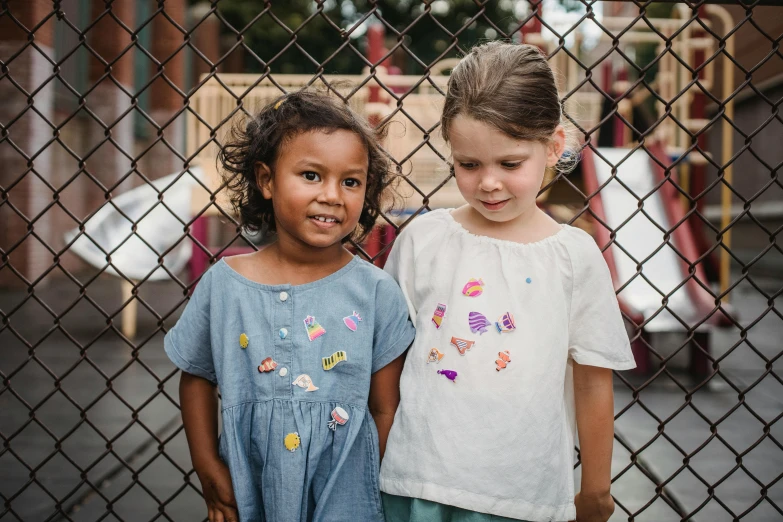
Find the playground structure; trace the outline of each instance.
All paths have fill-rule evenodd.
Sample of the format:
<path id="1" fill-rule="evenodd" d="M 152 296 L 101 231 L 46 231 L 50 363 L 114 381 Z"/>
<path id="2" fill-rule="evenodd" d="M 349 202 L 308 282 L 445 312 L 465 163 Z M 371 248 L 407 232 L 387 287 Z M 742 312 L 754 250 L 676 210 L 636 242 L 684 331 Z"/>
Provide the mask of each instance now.
<path id="1" fill-rule="evenodd" d="M 616 115 L 602 119 L 606 96 L 590 84 L 583 68 L 572 58 L 583 55 L 581 34 L 575 33 L 568 53 L 541 34 L 541 23 L 534 17 L 522 29 L 523 41 L 537 45 L 552 55 L 551 62 L 558 73 L 559 90 L 566 94 L 564 108 L 568 119 L 595 143 L 595 135 L 613 131 L 611 148 L 585 148 L 578 170 L 568 178 L 576 187 L 565 199 L 553 197 L 564 180 L 548 180 L 538 202 L 561 221 L 573 221 L 592 233 L 605 253 L 624 313 L 641 329 L 634 342 L 637 363 L 643 372 L 649 368 L 648 333 L 689 330 L 697 346 L 691 352 L 692 367 L 698 375 L 706 372 L 710 329 L 729 320 L 726 315 L 713 312 L 715 299 L 707 292 L 702 257 L 706 250 L 692 219 L 686 219 L 694 180 L 704 178 L 705 153 L 692 151 L 691 134 L 705 127 L 703 94 L 693 80 L 692 70 L 697 70 L 701 87 L 710 91 L 714 82 L 714 61 L 701 68 L 706 56 L 716 52 L 716 42 L 687 23 L 691 13 L 680 5 L 672 18 L 646 19 L 662 36 L 640 21 L 628 29 L 634 19 L 603 17 L 600 23 L 608 29 L 622 31 L 621 48 L 628 49 L 641 44 L 657 44 L 658 71 L 652 87 L 659 95 L 653 104 L 658 114 L 655 129 L 644 137 L 645 150 L 634 149 L 632 129 L 634 107 L 647 102 L 651 92 L 640 82 L 629 80 L 626 67 L 613 70 L 611 58 L 603 57 L 594 69 L 602 74 L 600 89 L 616 99 Z M 191 98 L 187 132 L 187 152 L 204 185 L 193 182 L 189 199 L 190 235 L 194 239 L 189 264 L 190 278 L 196 278 L 207 268 L 210 258 L 246 251 L 253 247 L 210 248 L 209 219 L 231 214 L 216 166 L 216 155 L 230 129 L 282 94 L 308 86 L 336 89 L 355 109 L 374 121 L 390 125 L 385 147 L 402 176 L 397 189 L 406 199 L 406 212 L 396 218 L 397 225 L 424 208 L 455 207 L 463 202 L 447 167 L 448 150 L 437 128 L 448 72 L 457 60 L 445 60 L 433 66 L 427 76 L 395 74 L 385 66 L 382 28 L 373 25 L 368 32 L 368 59 L 381 65 L 362 74 L 337 76 L 220 74 L 207 79 Z M 384 248 L 393 241 L 395 227 L 380 222 L 363 248 L 371 256 L 384 260 Z M 702 9 L 705 25 L 718 19 L 725 34 L 733 25 L 725 9 L 709 4 Z M 728 234 L 723 235 L 720 290 L 724 300 L 728 281 Z M 731 128 L 724 120 L 721 164 L 728 165 L 731 154 Z M 133 337 L 134 300 L 124 309 L 123 332 Z M 733 86 L 732 68 L 725 66 L 722 81 L 724 98 Z M 101 219 L 103 227 L 129 228 L 128 220 L 107 217 Z M 728 225 L 731 194 L 724 185 L 724 228 Z M 168 251 L 171 245 L 158 245 L 153 237 L 148 241 L 159 251 Z M 685 64 L 666 51 L 665 38 L 670 40 L 672 49 Z M 724 180 L 731 182 L 731 166 L 724 169 Z M 731 54 L 734 40 L 728 38 L 725 49 Z M 597 49 L 610 37 L 602 32 Z M 730 119 L 732 108 L 729 101 L 724 109 Z M 639 201 L 644 200 L 644 212 L 639 211 Z M 182 223 L 172 224 L 180 234 Z M 121 252 L 114 252 L 113 259 L 121 258 Z M 643 278 L 637 266 L 643 263 Z M 101 265 L 100 255 L 93 264 Z"/>
<path id="2" fill-rule="evenodd" d="M 644 140 L 644 150 L 633 140 L 634 107 L 645 102 L 652 93 L 640 82 L 628 82 L 626 68 L 618 69 L 615 80 L 608 64 L 604 66 L 603 90 L 619 99 L 616 115 L 602 125 L 599 132 L 612 131 L 611 148 L 585 147 L 580 165 L 583 192 L 590 200 L 590 210 L 595 222 L 591 228 L 610 268 L 622 310 L 641 330 L 633 343 L 638 370 L 643 373 L 650 370 L 649 335 L 661 332 L 690 332 L 690 371 L 699 377 L 709 374 L 710 334 L 715 327 L 728 326 L 736 319 L 728 304 L 730 236 L 724 233 L 720 255 L 720 299 L 716 300 L 710 291 L 703 264 L 710 262 L 701 223 L 688 217 L 692 209 L 701 209 L 699 201 L 691 205 L 691 181 L 698 180 L 696 193 L 703 189 L 708 155 L 703 134 L 695 141 L 691 137 L 710 123 L 704 116 L 704 95 L 699 86 L 708 92 L 715 86 L 714 61 L 704 60 L 717 51 L 716 41 L 683 22 L 692 16 L 685 6 L 677 5 L 672 19 L 648 20 L 671 44 L 672 50 L 686 62 L 681 65 L 672 54 L 666 52 L 666 43 L 645 24 L 639 32 L 636 25 L 623 34 L 622 43 L 627 48 L 636 44 L 654 42 L 660 61 L 657 76 L 652 86 L 660 97 L 654 102 L 656 127 Z M 733 101 L 725 103 L 726 118 L 722 123 L 721 157 L 715 161 L 725 166 L 723 172 L 721 228 L 726 229 L 730 223 L 732 134 Z M 732 19 L 724 8 L 708 4 L 700 13 L 708 25 L 715 19 L 719 20 L 725 35 L 733 28 Z M 570 68 L 561 87 L 562 92 L 572 92 L 579 88 L 575 61 L 571 60 L 560 68 Z M 725 99 L 733 88 L 733 68 L 724 65 L 721 88 Z M 620 30 L 632 24 L 632 18 L 609 18 L 601 22 L 606 28 Z M 578 114 L 577 100 L 567 99 L 565 112 Z M 733 54 L 733 38 L 726 40 L 726 53 Z M 568 61 L 566 54 L 556 53 L 555 57 Z"/>
<path id="3" fill-rule="evenodd" d="M 627 51 L 637 46 L 654 44 L 659 57 L 657 74 L 650 87 L 628 79 L 628 67 L 613 68 L 611 58 L 600 63 L 601 89 L 616 100 L 616 115 L 602 122 L 602 107 L 607 97 L 588 83 L 585 73 L 573 57 L 581 55 L 582 35 L 575 32 L 569 53 L 557 49 L 559 43 L 542 35 L 540 21 L 534 18 L 522 28 L 523 39 L 550 54 L 561 92 L 567 94 L 564 107 L 568 119 L 596 142 L 596 134 L 613 131 L 612 148 L 585 149 L 575 179 L 584 194 L 571 190 L 571 200 L 549 201 L 552 190 L 543 191 L 539 204 L 562 221 L 573 221 L 591 232 L 605 252 L 624 312 L 642 329 L 634 344 L 640 370 L 648 370 L 646 339 L 650 333 L 692 330 L 691 369 L 698 374 L 707 373 L 709 334 L 714 326 L 728 324 L 729 255 L 730 235 L 724 233 L 720 253 L 720 292 L 723 308 L 714 313 L 715 300 L 709 293 L 703 264 L 711 262 L 699 222 L 686 216 L 690 209 L 690 194 L 703 189 L 707 155 L 703 133 L 697 142 L 701 150 L 694 150 L 691 136 L 710 123 L 704 116 L 704 93 L 715 86 L 715 60 L 704 60 L 717 51 L 717 43 L 694 23 L 688 23 L 692 13 L 686 6 L 676 5 L 671 18 L 652 18 L 634 23 L 631 17 L 603 17 L 600 23 L 610 31 L 622 31 L 621 48 Z M 399 186 L 408 206 L 399 223 L 422 208 L 453 207 L 463 203 L 447 167 L 448 150 L 437 128 L 447 73 L 457 60 L 445 60 L 434 66 L 426 77 L 389 74 L 382 65 L 375 72 L 352 76 L 315 78 L 305 75 L 277 75 L 259 80 L 253 75 L 228 75 L 206 81 L 193 103 L 204 121 L 192 118 L 188 133 L 191 153 L 210 139 L 213 127 L 218 129 L 216 140 L 199 152 L 200 164 L 209 172 L 228 121 L 240 113 L 236 100 L 241 98 L 248 113 L 288 91 L 325 83 L 358 86 L 344 89 L 354 107 L 375 121 L 389 122 L 390 130 L 385 146 L 405 178 Z M 632 129 L 634 108 L 649 101 L 651 88 L 656 91 L 654 129 L 644 137 L 646 151 L 635 148 Z M 725 35 L 734 25 L 726 9 L 708 4 L 699 11 L 708 28 L 718 22 Z M 722 175 L 728 184 L 732 181 L 730 124 L 725 118 L 722 124 L 722 157 L 715 160 L 726 166 Z M 382 227 L 365 247 L 374 256 L 393 240 L 393 227 Z M 722 189 L 722 229 L 730 222 L 731 191 L 725 183 Z M 201 198 L 193 199 L 193 213 L 217 211 L 204 190 Z M 723 67 L 722 92 L 725 98 L 733 87 L 733 67 Z M 203 259 L 192 271 L 197 275 L 206 267 L 207 255 L 196 253 Z M 213 171 L 211 190 L 219 189 L 219 176 Z M 733 101 L 725 105 L 726 118 L 733 118 Z M 733 38 L 726 40 L 726 53 L 733 54 Z M 612 37 L 601 32 L 598 48 Z M 381 58 L 384 53 L 370 50 L 370 54 Z M 554 189 L 558 181 L 550 179 L 549 188 Z M 585 195 L 591 200 L 586 214 Z M 639 202 L 644 201 L 644 212 L 639 212 Z M 644 262 L 643 278 L 637 273 Z M 669 39 L 672 53 L 665 51 Z M 691 71 L 697 71 L 698 86 Z M 659 312 L 663 300 L 668 304 Z"/>

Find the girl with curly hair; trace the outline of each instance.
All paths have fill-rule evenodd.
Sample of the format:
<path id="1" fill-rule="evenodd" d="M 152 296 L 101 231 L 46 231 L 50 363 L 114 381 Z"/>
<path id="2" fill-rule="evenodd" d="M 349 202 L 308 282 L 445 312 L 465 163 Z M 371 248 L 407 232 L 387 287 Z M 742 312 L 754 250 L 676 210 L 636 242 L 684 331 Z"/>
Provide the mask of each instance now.
<path id="1" fill-rule="evenodd" d="M 180 393 L 183 420 L 194 468 L 203 487 L 210 522 L 244 521 L 383 520 L 378 481 L 379 463 L 399 397 L 401 358 L 415 335 L 403 294 L 391 276 L 350 253 L 343 245 L 348 240 L 361 241 L 373 227 L 390 177 L 388 163 L 378 144 L 378 132 L 335 97 L 304 91 L 280 97 L 232 135 L 219 156 L 241 223 L 249 230 L 264 228 L 276 235 L 272 244 L 252 254 L 224 258 L 205 273 L 177 324 L 165 337 L 165 352 L 182 371 Z M 218 401 L 216 388 L 220 390 L 222 432 L 218 438 Z"/>

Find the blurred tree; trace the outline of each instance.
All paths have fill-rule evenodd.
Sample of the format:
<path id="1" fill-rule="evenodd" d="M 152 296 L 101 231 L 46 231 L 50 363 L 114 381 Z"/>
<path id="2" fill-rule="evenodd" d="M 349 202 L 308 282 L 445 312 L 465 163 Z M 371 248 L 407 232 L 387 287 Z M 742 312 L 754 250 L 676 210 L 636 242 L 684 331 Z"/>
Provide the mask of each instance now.
<path id="1" fill-rule="evenodd" d="M 493 1 L 481 8 L 472 0 L 431 0 L 427 3 L 416 0 L 288 0 L 282 3 L 259 0 L 220 0 L 217 10 L 233 28 L 224 27 L 227 41 L 240 32 L 247 49 L 243 60 L 247 72 L 262 72 L 268 63 L 271 71 L 281 73 L 316 73 L 321 65 L 326 73 L 359 73 L 365 64 L 361 56 L 365 55 L 365 33 L 369 24 L 380 23 L 377 13 L 386 24 L 387 47 L 398 42 L 397 32 L 405 31 L 404 44 L 410 51 L 398 50 L 393 58 L 394 64 L 410 75 L 425 70 L 411 54 L 428 67 L 449 49 L 442 58 L 459 56 L 459 50 L 449 47 L 455 39 L 447 34 L 462 30 L 458 36 L 458 45 L 464 50 L 480 42 L 502 37 L 502 32 L 512 30 L 518 25 L 515 7 L 519 3 L 508 0 Z M 340 29 L 348 31 L 374 7 L 377 11 L 345 38 L 352 44 L 335 53 L 345 41 Z"/>

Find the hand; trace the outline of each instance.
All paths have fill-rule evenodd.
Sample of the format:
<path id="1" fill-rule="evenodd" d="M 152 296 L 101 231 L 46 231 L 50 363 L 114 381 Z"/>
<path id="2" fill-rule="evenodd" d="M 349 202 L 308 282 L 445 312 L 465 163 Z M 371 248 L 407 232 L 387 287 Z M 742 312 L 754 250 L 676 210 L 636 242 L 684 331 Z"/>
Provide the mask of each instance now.
<path id="1" fill-rule="evenodd" d="M 229 470 L 222 460 L 218 459 L 200 472 L 197 471 L 208 510 L 208 522 L 239 522 L 236 502 Z"/>
<path id="2" fill-rule="evenodd" d="M 580 492 L 575 497 L 575 502 L 577 515 L 576 522 L 605 522 L 610 518 L 616 508 L 610 493 L 584 495 Z"/>

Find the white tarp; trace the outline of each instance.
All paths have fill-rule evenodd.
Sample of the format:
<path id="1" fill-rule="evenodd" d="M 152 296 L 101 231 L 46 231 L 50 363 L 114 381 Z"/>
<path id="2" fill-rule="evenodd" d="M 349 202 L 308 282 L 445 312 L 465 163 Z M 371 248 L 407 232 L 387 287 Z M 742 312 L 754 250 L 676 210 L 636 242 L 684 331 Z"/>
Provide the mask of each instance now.
<path id="1" fill-rule="evenodd" d="M 162 280 L 170 277 L 166 270 L 160 268 L 158 260 L 161 254 L 174 247 L 163 259 L 163 264 L 172 274 L 181 271 L 189 260 L 192 250 L 192 241 L 183 237 L 185 233 L 185 224 L 191 220 L 191 195 L 197 178 L 202 179 L 202 170 L 198 167 L 193 167 L 180 176 L 179 172 L 164 177 L 133 189 L 112 199 L 85 223 L 85 232 L 71 246 L 69 250 L 100 270 L 107 265 L 107 253 L 111 258 L 111 264 L 106 271 L 114 275 L 119 271 L 126 277 L 137 281 L 149 276 L 149 280 Z M 65 233 L 65 243 L 70 243 L 79 233 L 78 228 Z M 131 230 L 136 221 L 136 233 Z M 159 193 L 164 195 L 159 202 Z"/>

